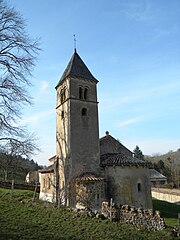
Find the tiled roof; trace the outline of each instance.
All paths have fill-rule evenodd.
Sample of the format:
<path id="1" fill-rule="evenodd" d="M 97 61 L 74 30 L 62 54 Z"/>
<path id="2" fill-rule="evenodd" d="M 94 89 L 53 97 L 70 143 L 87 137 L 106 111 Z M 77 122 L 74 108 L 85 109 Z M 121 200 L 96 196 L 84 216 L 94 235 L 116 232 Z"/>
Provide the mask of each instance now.
<path id="1" fill-rule="evenodd" d="M 140 165 L 143 166 L 147 166 L 149 165 L 148 162 L 135 158 L 134 157 L 128 156 L 122 153 L 110 153 L 102 155 L 101 156 L 101 166 L 109 166 L 118 165 L 123 166 L 121 165 L 128 166 L 132 166 L 136 165 L 136 166 Z"/>
<path id="2" fill-rule="evenodd" d="M 101 181 L 104 179 L 96 174 L 92 173 L 85 172 L 87 173 L 83 173 L 73 179 L 75 181 L 81 182 L 88 181 Z"/>
<path id="3" fill-rule="evenodd" d="M 165 179 L 165 180 L 168 178 L 166 177 L 154 169 L 150 169 L 150 179 Z"/>
<path id="4" fill-rule="evenodd" d="M 51 165 L 46 168 L 39 170 L 40 174 L 41 173 L 53 172 L 54 170 L 54 164 Z"/>
<path id="5" fill-rule="evenodd" d="M 108 133 L 107 135 L 103 136 L 99 139 L 100 141 L 100 145 L 103 143 L 109 142 L 113 142 L 115 145 L 115 143 L 122 147 L 131 153 L 132 153 L 129 149 L 125 147 L 122 143 L 117 140 Z"/>
<path id="6" fill-rule="evenodd" d="M 67 77 L 73 77 L 85 79 L 89 80 L 94 81 L 97 83 L 98 81 L 91 73 L 83 61 L 77 53 L 76 50 L 75 51 L 68 64 L 59 82 L 56 87 L 57 88 L 63 80 Z"/>

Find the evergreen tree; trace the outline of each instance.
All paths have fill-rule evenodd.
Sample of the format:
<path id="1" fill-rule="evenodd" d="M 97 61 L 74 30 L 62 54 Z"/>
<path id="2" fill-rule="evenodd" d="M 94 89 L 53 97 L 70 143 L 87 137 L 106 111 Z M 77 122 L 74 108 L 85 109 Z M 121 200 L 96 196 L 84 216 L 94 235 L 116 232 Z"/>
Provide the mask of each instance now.
<path id="1" fill-rule="evenodd" d="M 134 150 L 133 149 L 134 157 L 139 159 L 141 160 L 144 160 L 144 156 L 138 145 L 137 144 Z"/>

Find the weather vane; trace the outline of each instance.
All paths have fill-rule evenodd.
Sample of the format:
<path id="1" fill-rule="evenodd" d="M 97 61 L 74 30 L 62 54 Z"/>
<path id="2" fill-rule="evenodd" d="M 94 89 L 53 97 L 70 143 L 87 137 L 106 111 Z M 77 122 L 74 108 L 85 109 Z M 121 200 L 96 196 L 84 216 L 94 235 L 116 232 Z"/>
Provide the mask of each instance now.
<path id="1" fill-rule="evenodd" d="M 76 42 L 77 42 L 76 38 L 76 34 L 73 35 L 74 39 L 74 49 L 76 52 Z"/>

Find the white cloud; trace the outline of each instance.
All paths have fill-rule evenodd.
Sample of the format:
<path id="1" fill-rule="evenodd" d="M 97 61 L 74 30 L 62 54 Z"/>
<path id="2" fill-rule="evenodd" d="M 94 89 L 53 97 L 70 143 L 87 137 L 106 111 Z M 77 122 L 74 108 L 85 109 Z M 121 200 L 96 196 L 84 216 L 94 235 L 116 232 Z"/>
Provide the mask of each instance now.
<path id="1" fill-rule="evenodd" d="M 42 144 L 41 142 L 41 152 L 38 154 L 34 156 L 34 160 L 38 162 L 38 164 L 43 165 L 49 165 L 48 159 L 53 156 L 55 155 L 56 151 L 56 145 L 54 140 L 55 138 L 53 140 L 53 137 L 47 136 L 46 137 L 46 138 Z"/>
<path id="2" fill-rule="evenodd" d="M 101 114 L 106 114 L 115 110 L 117 111 L 117 106 L 118 108 L 121 104 L 122 105 L 133 102 L 135 100 L 136 96 L 131 95 L 125 96 L 118 97 L 120 96 L 118 96 L 114 93 L 113 92 L 111 96 L 109 93 L 107 97 L 107 93 L 102 93 L 104 94 L 99 97 L 100 101 L 100 110 Z"/>
<path id="3" fill-rule="evenodd" d="M 142 117 L 135 117 L 137 118 L 133 118 L 119 122 L 117 123 L 117 127 L 122 127 L 133 124 L 142 120 L 144 118 Z"/>
<path id="4" fill-rule="evenodd" d="M 123 97 L 123 92 L 121 92 L 121 97 L 119 93 L 114 91 L 109 93 L 105 92 L 101 93 L 100 98 L 99 96 L 100 102 L 100 113 L 102 114 L 106 114 L 115 111 L 122 105 L 125 110 L 125 105 L 130 104 L 131 104 L 135 105 L 140 104 L 141 108 L 143 103 L 150 101 L 152 106 L 160 104 L 163 99 L 168 99 L 168 97 L 171 97 L 171 101 L 173 101 L 173 99 L 176 95 L 176 94 L 180 89 L 180 83 L 179 78 L 173 82 L 173 81 L 169 79 L 170 80 L 166 83 L 162 83 L 160 80 L 159 84 L 157 79 L 153 79 L 152 83 L 154 82 L 157 85 L 153 84 L 151 86 L 147 85 L 143 86 L 138 86 L 137 84 L 136 88 L 128 88 L 129 92 L 125 95 Z M 124 92 L 127 93 L 126 89 Z M 161 101 L 158 100 L 161 99 Z"/>
<path id="5" fill-rule="evenodd" d="M 152 20 L 153 16 L 151 9 L 151 3 L 148 1 L 138 1 L 134 2 L 125 2 L 122 12 L 126 15 L 129 19 L 139 21 L 147 21 Z"/>
<path id="6" fill-rule="evenodd" d="M 40 85 L 41 83 L 40 88 L 40 93 L 47 93 L 49 90 L 49 85 L 47 81 L 41 81 Z"/>
<path id="7" fill-rule="evenodd" d="M 21 124 L 25 125 L 29 125 L 28 124 L 35 127 L 36 126 L 40 123 L 41 123 L 43 119 L 48 118 L 48 117 L 53 115 L 55 113 L 54 109 L 52 110 L 48 110 L 36 113 L 36 114 L 30 116 L 26 116 L 23 120 L 22 118 Z"/>

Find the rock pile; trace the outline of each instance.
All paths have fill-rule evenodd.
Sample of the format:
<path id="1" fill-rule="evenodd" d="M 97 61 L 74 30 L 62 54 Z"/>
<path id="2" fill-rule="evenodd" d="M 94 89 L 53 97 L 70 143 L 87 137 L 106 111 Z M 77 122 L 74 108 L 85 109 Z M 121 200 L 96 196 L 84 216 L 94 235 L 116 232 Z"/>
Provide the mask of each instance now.
<path id="1" fill-rule="evenodd" d="M 110 214 L 113 221 L 117 219 L 117 213 L 118 213 L 116 208 L 114 204 L 113 203 L 110 211 L 110 207 L 108 203 L 109 202 L 102 202 L 102 207 L 101 211 L 105 218 L 109 218 L 110 220 Z M 111 214 L 110 212 L 111 210 Z"/>
<path id="2" fill-rule="evenodd" d="M 158 230 L 162 230 L 165 228 L 165 224 L 163 218 L 161 218 L 159 210 L 154 212 L 151 210 L 144 210 L 139 208 L 131 207 L 127 205 L 123 205 L 121 209 L 120 210 L 120 222 L 125 223 L 131 224 L 137 227 L 138 228 L 143 228 L 149 230 L 154 230 L 154 231 Z"/>
<path id="3" fill-rule="evenodd" d="M 112 220 L 120 221 L 122 223 L 131 224 L 137 227 L 138 228 L 142 228 L 144 229 L 156 231 L 157 230 L 162 230 L 165 228 L 165 224 L 163 218 L 161 218 L 159 210 L 154 212 L 151 210 L 144 210 L 140 208 L 131 207 L 127 205 L 124 205 L 120 208 L 116 208 L 114 204 L 112 207 L 111 210 L 109 205 L 108 202 L 103 202 L 102 205 L 102 213 L 105 217 L 110 218 L 110 211 L 112 211 L 111 213 L 112 215 Z"/>

